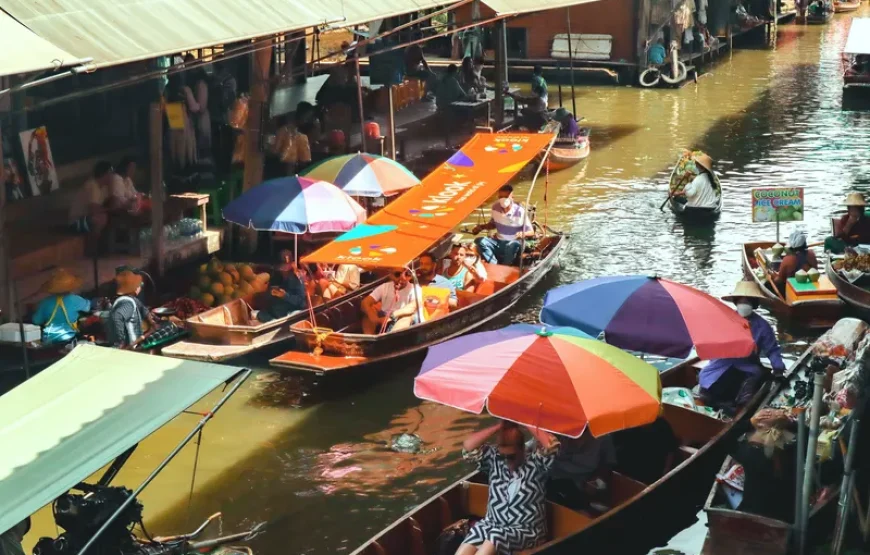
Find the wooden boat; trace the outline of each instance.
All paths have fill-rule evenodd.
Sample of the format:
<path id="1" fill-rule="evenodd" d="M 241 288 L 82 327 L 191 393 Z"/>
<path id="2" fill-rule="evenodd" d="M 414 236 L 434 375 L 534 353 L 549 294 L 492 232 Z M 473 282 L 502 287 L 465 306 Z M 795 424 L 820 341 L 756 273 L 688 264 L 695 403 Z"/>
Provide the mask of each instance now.
<path id="1" fill-rule="evenodd" d="M 836 289 L 839 296 L 848 306 L 856 310 L 862 317 L 867 318 L 870 314 L 870 291 L 864 288 L 849 282 L 837 271 L 832 266 L 830 258 L 825 265 L 825 273 L 830 281 Z"/>
<path id="2" fill-rule="evenodd" d="M 709 172 L 712 177 L 713 183 L 715 188 L 718 192 L 718 204 L 713 208 L 689 207 L 683 202 L 679 202 L 677 197 L 671 194 L 668 198 L 668 204 L 671 211 L 682 220 L 689 222 L 701 223 L 710 222 L 716 220 L 720 215 L 723 203 L 723 196 L 721 183 L 718 176 L 715 172 Z M 680 160 L 673 168 L 669 181 L 669 190 L 674 191 L 677 186 L 674 182 L 679 180 L 681 177 L 685 179 L 685 174 L 677 174 L 688 153 L 684 153 Z M 694 172 L 688 176 L 694 176 Z"/>
<path id="3" fill-rule="evenodd" d="M 705 555 L 724 555 L 762 553 L 766 555 L 787 555 L 794 523 L 766 516 L 729 508 L 723 487 L 717 480 L 713 485 L 705 503 L 704 509 L 708 517 L 708 532 L 702 552 Z M 829 531 L 833 522 L 833 512 L 840 487 L 836 485 L 833 490 L 812 508 L 809 517 L 809 538 L 811 539 L 819 532 Z M 792 367 L 789 382 L 806 378 L 806 374 L 800 376 L 800 371 L 806 369 L 811 358 L 813 347 L 810 347 Z M 760 406 L 765 407 L 784 392 L 785 384 L 772 389 Z M 720 474 L 726 473 L 735 462 L 729 455 L 720 469 Z"/>
<path id="4" fill-rule="evenodd" d="M 366 293 L 353 294 L 327 310 L 321 311 L 316 315 L 317 329 L 312 329 L 310 321 L 301 321 L 289 326 L 296 341 L 295 349 L 271 360 L 270 364 L 277 367 L 323 375 L 361 369 L 384 364 L 416 355 L 424 355 L 427 347 L 465 333 L 485 324 L 508 310 L 555 266 L 569 238 L 559 233 L 543 237 L 531 253 L 526 253 L 529 263 L 521 273 L 519 267 L 485 264 L 489 278 L 476 293 L 458 291 L 459 306 L 444 316 L 398 331 L 377 335 L 360 334 L 360 305 Z M 315 349 L 323 349 L 323 354 L 314 354 Z"/>
<path id="5" fill-rule="evenodd" d="M 589 137 L 591 130 L 587 126 L 580 129 L 580 135 L 575 139 L 568 138 L 562 139 L 557 139 L 546 160 L 546 167 L 550 172 L 558 171 L 572 167 L 588 157 L 591 149 Z"/>
<path id="6" fill-rule="evenodd" d="M 812 328 L 826 328 L 834 324 L 840 317 L 845 306 L 843 302 L 838 296 L 833 286 L 827 287 L 826 279 L 819 279 L 823 288 L 820 293 L 813 294 L 797 293 L 789 286 L 784 299 L 778 293 L 773 291 L 772 286 L 766 278 L 756 275 L 756 268 L 767 268 L 762 257 L 755 251 L 768 249 L 775 243 L 771 241 L 765 242 L 751 242 L 743 244 L 743 272 L 746 280 L 755 281 L 760 287 L 767 298 L 760 303 L 778 317 L 790 320 L 802 326 Z"/>
<path id="7" fill-rule="evenodd" d="M 696 411 L 668 404 L 663 405 L 663 416 L 676 438 L 678 446 L 661 468 L 646 467 L 655 478 L 646 483 L 621 468 L 620 451 L 639 438 L 637 432 L 646 433 L 643 429 L 612 433 L 617 449 L 618 462 L 610 491 L 609 510 L 600 515 L 574 510 L 551 502 L 547 502 L 548 542 L 522 553 L 617 553 L 638 552 L 650 536 L 672 523 L 680 508 L 693 515 L 703 502 L 707 491 L 706 487 L 713 478 L 732 441 L 742 432 L 742 427 L 770 390 L 766 384 L 729 423 Z M 454 521 L 471 515 L 484 517 L 489 492 L 480 475 L 470 474 L 434 496 L 383 530 L 355 551 L 352 555 L 402 555 L 410 553 L 433 553 L 433 545 L 440 532 Z M 666 370 L 662 375 L 663 386 L 693 387 L 697 380 L 697 366 L 691 361 Z M 639 463 L 653 461 L 652 456 Z"/>
<path id="8" fill-rule="evenodd" d="M 805 22 L 808 24 L 826 24 L 831 21 L 834 15 L 833 10 L 828 10 L 818 14 L 813 14 L 808 11 L 805 17 Z"/>
<path id="9" fill-rule="evenodd" d="M 870 74 L 865 65 L 856 63 L 861 57 L 870 56 L 870 42 L 866 38 L 870 33 L 870 18 L 856 18 L 852 19 L 848 38 L 843 50 L 843 83 L 844 91 L 866 91 L 870 86 Z"/>
<path id="10" fill-rule="evenodd" d="M 861 0 L 856 0 L 850 1 L 834 0 L 834 12 L 839 13 L 844 13 L 857 11 L 861 5 Z"/>

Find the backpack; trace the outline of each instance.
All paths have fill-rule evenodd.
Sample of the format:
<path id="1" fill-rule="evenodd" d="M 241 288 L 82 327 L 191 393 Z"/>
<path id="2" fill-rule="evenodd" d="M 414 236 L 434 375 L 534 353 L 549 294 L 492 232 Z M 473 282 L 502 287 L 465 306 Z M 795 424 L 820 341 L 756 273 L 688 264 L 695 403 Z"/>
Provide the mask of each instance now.
<path id="1" fill-rule="evenodd" d="M 209 82 L 208 107 L 209 112 L 213 117 L 222 118 L 226 118 L 236 99 L 235 87 L 233 85 L 234 77 L 228 73 L 218 73 L 212 77 Z"/>

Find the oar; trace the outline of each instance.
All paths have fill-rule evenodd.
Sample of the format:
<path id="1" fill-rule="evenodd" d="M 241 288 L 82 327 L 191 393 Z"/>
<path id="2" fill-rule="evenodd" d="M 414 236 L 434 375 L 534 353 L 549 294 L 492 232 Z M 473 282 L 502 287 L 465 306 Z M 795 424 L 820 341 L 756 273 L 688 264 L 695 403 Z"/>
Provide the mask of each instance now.
<path id="1" fill-rule="evenodd" d="M 671 200 L 672 196 L 672 191 L 669 190 L 668 196 L 665 200 L 660 207 L 660 211 L 663 211 L 664 206 Z"/>

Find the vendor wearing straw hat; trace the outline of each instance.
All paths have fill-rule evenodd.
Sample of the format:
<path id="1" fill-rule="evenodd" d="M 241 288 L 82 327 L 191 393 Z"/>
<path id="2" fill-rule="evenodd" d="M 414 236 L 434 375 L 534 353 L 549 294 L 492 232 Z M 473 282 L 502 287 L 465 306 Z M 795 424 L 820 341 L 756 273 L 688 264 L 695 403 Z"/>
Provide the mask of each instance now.
<path id="1" fill-rule="evenodd" d="M 870 220 L 865 213 L 867 204 L 862 193 L 854 192 L 847 195 L 845 202 L 847 209 L 847 214 L 834 222 L 834 236 L 825 239 L 825 250 L 834 253 L 843 253 L 847 246 L 870 243 Z"/>
<path id="2" fill-rule="evenodd" d="M 43 327 L 42 336 L 42 342 L 48 344 L 63 344 L 74 340 L 78 333 L 78 323 L 79 313 L 91 311 L 91 301 L 73 293 L 81 287 L 82 280 L 65 268 L 57 268 L 40 290 L 49 295 L 38 304 L 32 318 L 33 323 Z"/>
<path id="3" fill-rule="evenodd" d="M 145 337 L 144 333 L 146 322 L 152 327 L 154 327 L 153 317 L 138 297 L 142 290 L 144 284 L 143 273 L 139 270 L 126 266 L 116 268 L 116 275 L 115 279 L 118 297 L 113 302 L 106 321 L 106 335 L 112 346 L 127 349 L 135 348 Z"/>
<path id="4" fill-rule="evenodd" d="M 748 402 L 757 391 L 768 376 L 766 368 L 760 364 L 760 356 L 766 356 L 772 365 L 774 376 L 781 377 L 786 370 L 781 354 L 781 350 L 773 330 L 769 323 L 755 311 L 764 295 L 757 284 L 751 281 L 740 281 L 730 295 L 724 296 L 723 300 L 735 303 L 738 314 L 747 320 L 756 346 L 755 352 L 748 357 L 713 360 L 702 369 L 699 376 L 701 397 L 707 405 L 731 414 L 736 413 L 738 407 Z"/>
<path id="5" fill-rule="evenodd" d="M 700 208 L 716 208 L 719 203 L 719 196 L 714 185 L 712 177 L 713 168 L 713 161 L 711 157 L 704 153 L 694 155 L 694 161 L 700 173 L 683 189 L 682 194 L 685 198 L 687 207 Z"/>

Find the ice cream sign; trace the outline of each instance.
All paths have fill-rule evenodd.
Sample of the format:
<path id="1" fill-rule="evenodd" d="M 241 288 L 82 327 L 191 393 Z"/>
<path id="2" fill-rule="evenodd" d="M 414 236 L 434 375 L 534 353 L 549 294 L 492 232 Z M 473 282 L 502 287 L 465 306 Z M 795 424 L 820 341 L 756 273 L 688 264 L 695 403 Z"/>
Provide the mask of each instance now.
<path id="1" fill-rule="evenodd" d="M 752 222 L 779 222 L 802 221 L 804 209 L 804 187 L 777 187 L 775 188 L 755 188 L 751 189 L 752 201 Z"/>

